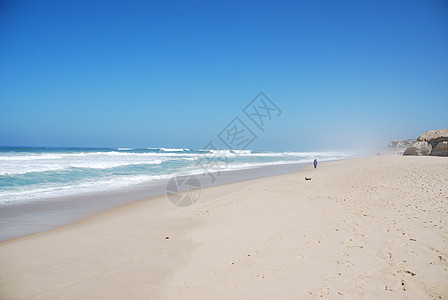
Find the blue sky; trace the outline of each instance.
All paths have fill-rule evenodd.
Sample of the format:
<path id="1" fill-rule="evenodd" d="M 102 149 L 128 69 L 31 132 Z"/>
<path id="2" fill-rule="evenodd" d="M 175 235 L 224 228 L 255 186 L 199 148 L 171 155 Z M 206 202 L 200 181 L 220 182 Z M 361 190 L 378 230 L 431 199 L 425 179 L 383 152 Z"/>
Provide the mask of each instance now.
<path id="1" fill-rule="evenodd" d="M 236 116 L 244 117 L 242 110 L 261 90 L 281 108 L 282 115 L 268 123 L 264 132 L 254 130 L 258 137 L 250 148 L 278 150 L 328 150 L 355 147 L 361 145 L 383 145 L 391 139 L 415 138 L 427 130 L 448 128 L 448 3 L 444 1 L 290 1 L 111 1 L 17 1 L 0 1 L 0 145 L 69 146 L 122 146 L 145 147 L 156 146 L 200 148 L 211 140 Z"/>

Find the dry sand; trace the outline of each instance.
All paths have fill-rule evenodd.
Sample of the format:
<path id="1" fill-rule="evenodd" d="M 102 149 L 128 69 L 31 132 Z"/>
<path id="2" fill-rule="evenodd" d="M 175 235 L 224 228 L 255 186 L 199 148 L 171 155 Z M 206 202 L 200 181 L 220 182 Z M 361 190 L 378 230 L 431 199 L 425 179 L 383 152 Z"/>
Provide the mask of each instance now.
<path id="1" fill-rule="evenodd" d="M 77 224 L 0 243 L 0 296 L 5 299 L 81 299 L 147 299 L 264 298 L 268 299 L 333 298 L 448 298 L 448 159 L 439 157 L 380 156 L 319 164 L 317 171 L 308 166 L 300 172 L 204 189 L 200 199 L 195 205 L 185 208 L 176 208 L 164 197 L 137 202 L 87 219 Z M 305 181 L 304 176 L 311 177 L 312 181 Z"/>

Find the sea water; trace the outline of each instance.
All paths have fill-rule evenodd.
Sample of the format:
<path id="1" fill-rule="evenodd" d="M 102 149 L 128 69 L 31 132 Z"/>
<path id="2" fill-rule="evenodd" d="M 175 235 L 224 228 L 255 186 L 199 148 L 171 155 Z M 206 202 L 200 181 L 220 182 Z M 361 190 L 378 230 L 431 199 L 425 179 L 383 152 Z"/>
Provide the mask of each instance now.
<path id="1" fill-rule="evenodd" d="M 0 147 L 0 206 L 20 204 L 53 198 L 96 192 L 118 190 L 144 183 L 159 180 L 165 180 L 177 175 L 200 174 L 205 172 L 216 171 L 224 172 L 273 165 L 297 163 L 311 163 L 315 158 L 319 161 L 337 160 L 353 157 L 353 153 L 329 152 L 281 152 L 242 150 L 238 151 L 224 150 L 195 150 L 184 148 L 146 148 L 142 149 L 125 147 L 113 148 L 69 148 L 47 147 Z M 208 163 L 214 159 L 219 159 L 221 164 Z"/>

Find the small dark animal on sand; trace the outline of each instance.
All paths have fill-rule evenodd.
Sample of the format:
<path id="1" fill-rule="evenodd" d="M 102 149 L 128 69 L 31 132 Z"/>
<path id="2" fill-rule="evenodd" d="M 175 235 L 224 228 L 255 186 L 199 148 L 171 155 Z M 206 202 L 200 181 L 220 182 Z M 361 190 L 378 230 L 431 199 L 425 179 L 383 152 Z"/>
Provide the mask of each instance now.
<path id="1" fill-rule="evenodd" d="M 307 177 L 305 177 L 305 180 L 311 180 L 311 178 Z"/>

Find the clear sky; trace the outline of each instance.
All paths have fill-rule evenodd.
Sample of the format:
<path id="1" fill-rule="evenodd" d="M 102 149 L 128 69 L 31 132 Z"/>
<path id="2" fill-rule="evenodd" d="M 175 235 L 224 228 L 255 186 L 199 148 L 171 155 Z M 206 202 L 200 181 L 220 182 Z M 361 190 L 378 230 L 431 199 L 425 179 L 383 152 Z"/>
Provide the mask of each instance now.
<path id="1" fill-rule="evenodd" d="M 65 146 L 119 146 L 148 147 L 155 146 L 201 148 L 211 140 L 237 115 L 251 127 L 241 110 L 262 90 L 282 111 L 281 116 L 269 122 L 264 132 L 252 128 L 258 137 L 250 148 L 272 150 L 329 150 L 363 144 L 386 144 L 390 139 L 415 138 L 430 129 L 448 128 L 448 1 L 129 1 L 42 1 L 2 0 L 0 4 L 0 145 Z"/>

